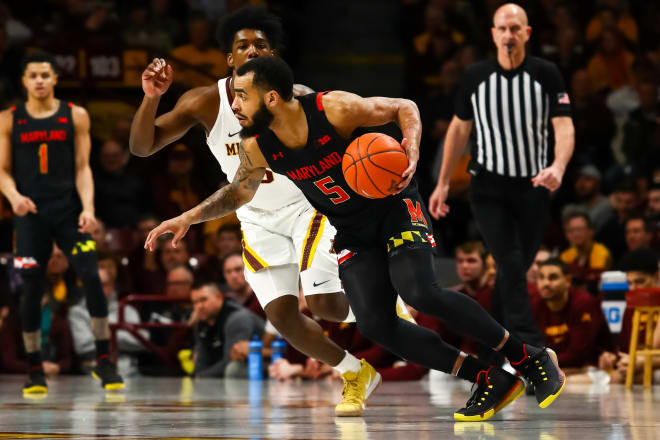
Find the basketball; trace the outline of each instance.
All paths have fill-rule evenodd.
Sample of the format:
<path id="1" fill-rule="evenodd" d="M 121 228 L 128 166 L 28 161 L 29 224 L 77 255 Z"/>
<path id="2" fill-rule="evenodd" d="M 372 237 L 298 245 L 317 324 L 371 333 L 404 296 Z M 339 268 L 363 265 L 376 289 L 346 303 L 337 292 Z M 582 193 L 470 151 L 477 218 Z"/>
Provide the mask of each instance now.
<path id="1" fill-rule="evenodd" d="M 396 140 L 386 134 L 378 133 L 367 133 L 353 140 L 344 154 L 342 162 L 342 168 L 345 179 L 353 191 L 362 196 L 369 198 L 383 198 L 397 192 L 397 186 L 403 180 L 401 175 L 408 166 L 408 159 L 403 148 Z"/>

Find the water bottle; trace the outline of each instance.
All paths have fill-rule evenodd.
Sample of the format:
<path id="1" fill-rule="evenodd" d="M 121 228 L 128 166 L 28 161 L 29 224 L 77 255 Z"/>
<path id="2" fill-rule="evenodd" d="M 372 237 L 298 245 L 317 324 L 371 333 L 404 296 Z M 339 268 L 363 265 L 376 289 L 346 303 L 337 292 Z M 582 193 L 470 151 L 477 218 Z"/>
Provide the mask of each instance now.
<path id="1" fill-rule="evenodd" d="M 283 358 L 286 347 L 286 343 L 278 334 L 275 339 L 271 345 L 271 363 L 275 363 L 278 359 Z"/>
<path id="2" fill-rule="evenodd" d="M 248 367 L 249 380 L 263 380 L 262 369 L 262 342 L 258 335 L 255 334 L 249 344 Z"/>

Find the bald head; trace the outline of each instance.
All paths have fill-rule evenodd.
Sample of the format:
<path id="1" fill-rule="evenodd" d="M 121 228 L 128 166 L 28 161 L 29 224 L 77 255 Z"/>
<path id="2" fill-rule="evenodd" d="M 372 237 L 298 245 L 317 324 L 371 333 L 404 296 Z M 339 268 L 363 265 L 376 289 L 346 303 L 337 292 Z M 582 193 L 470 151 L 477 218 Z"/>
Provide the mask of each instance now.
<path id="1" fill-rule="evenodd" d="M 528 20 L 526 12 L 519 6 L 512 3 L 508 3 L 497 9 L 493 18 L 493 27 L 491 30 L 492 36 L 498 52 L 498 61 L 503 67 L 508 69 L 512 68 L 511 59 L 515 60 L 515 65 L 521 63 L 525 55 L 525 45 L 531 35 L 531 28 L 528 24 Z"/>
<path id="2" fill-rule="evenodd" d="M 493 19 L 494 26 L 496 27 L 498 20 L 505 20 L 514 19 L 518 21 L 521 25 L 526 26 L 528 25 L 528 19 L 525 10 L 518 5 L 514 3 L 508 3 L 498 8 L 495 13 Z"/>

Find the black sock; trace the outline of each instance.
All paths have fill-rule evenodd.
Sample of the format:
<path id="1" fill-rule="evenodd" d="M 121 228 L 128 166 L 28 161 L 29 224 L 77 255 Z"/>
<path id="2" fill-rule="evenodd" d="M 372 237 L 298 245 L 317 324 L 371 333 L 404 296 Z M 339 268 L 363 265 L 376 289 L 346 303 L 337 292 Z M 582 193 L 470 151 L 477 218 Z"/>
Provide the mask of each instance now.
<path id="1" fill-rule="evenodd" d="M 109 356 L 109 340 L 95 340 L 97 359 L 99 360 L 110 357 Z"/>
<path id="2" fill-rule="evenodd" d="M 531 345 L 522 343 L 511 335 L 500 351 L 505 355 L 513 367 L 517 368 L 531 356 L 532 356 L 540 351 L 540 349 Z"/>
<path id="3" fill-rule="evenodd" d="M 486 371 L 489 369 L 489 365 L 478 359 L 469 355 L 464 358 L 463 362 L 456 375 L 461 378 L 473 383 L 477 381 L 478 374 L 482 371 Z"/>
<path id="4" fill-rule="evenodd" d="M 30 371 L 38 370 L 42 370 L 43 369 L 42 364 L 41 351 L 37 351 L 33 352 L 27 353 L 27 359 Z"/>

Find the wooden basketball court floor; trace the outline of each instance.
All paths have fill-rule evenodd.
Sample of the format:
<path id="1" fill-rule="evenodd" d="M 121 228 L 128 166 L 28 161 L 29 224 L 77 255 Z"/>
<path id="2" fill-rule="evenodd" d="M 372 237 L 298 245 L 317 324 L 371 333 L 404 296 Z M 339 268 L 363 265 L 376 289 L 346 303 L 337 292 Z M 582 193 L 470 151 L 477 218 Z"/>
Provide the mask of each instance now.
<path id="1" fill-rule="evenodd" d="M 335 418 L 333 409 L 341 390 L 338 382 L 291 382 L 196 379 L 135 377 L 128 380 L 126 389 L 121 392 L 104 392 L 92 377 L 69 376 L 50 380 L 48 397 L 38 400 L 22 398 L 21 389 L 24 376 L 0 376 L 0 439 L 80 439 L 99 440 L 130 439 L 310 439 L 374 440 L 387 439 L 423 440 L 432 439 L 564 439 L 579 440 L 602 439 L 660 439 L 660 386 L 644 391 L 639 385 L 629 392 L 620 385 L 593 386 L 568 383 L 562 395 L 548 409 L 537 408 L 534 397 L 524 396 L 489 421 L 477 423 L 453 422 L 452 411 L 463 406 L 469 396 L 469 384 L 447 376 L 417 382 L 384 383 L 371 398 L 362 418 Z"/>

